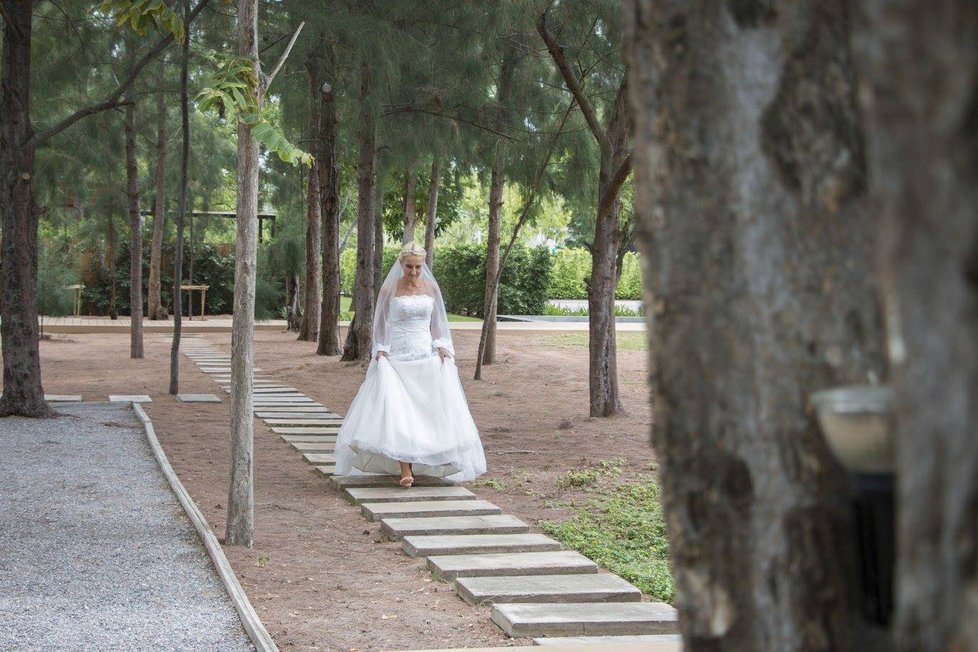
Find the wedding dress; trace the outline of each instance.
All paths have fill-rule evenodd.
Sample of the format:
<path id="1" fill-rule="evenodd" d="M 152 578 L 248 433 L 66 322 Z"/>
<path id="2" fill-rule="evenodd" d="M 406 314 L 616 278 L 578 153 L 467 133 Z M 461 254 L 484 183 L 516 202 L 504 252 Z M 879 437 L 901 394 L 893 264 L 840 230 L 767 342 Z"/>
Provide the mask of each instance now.
<path id="1" fill-rule="evenodd" d="M 486 461 L 478 432 L 467 405 L 457 368 L 452 358 L 440 359 L 438 347 L 455 355 L 439 289 L 427 267 L 424 274 L 426 294 L 395 296 L 400 263 L 396 262 L 379 296 L 374 324 L 374 350 L 365 379 L 351 405 L 338 435 L 336 446 L 336 475 L 345 475 L 358 472 L 400 474 L 398 461 L 411 462 L 413 474 L 445 477 L 454 481 L 472 480 L 486 471 Z M 388 354 L 376 360 L 378 350 Z"/>

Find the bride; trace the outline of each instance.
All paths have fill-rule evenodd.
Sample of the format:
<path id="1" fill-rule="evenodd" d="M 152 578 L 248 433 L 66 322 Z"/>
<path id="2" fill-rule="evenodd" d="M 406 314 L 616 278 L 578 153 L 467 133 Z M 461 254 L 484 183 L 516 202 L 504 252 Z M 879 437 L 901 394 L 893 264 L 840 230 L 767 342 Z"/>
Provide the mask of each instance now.
<path id="1" fill-rule="evenodd" d="M 469 411 L 453 358 L 454 352 L 446 311 L 439 287 L 425 261 L 425 250 L 415 243 L 404 245 L 378 295 L 373 327 L 373 355 L 364 381 L 352 403 L 338 435 L 336 446 L 336 475 L 345 475 L 357 472 L 400 474 L 400 486 L 411 487 L 415 474 L 443 477 L 456 481 L 472 480 L 486 471 L 486 462 L 477 429 Z"/>

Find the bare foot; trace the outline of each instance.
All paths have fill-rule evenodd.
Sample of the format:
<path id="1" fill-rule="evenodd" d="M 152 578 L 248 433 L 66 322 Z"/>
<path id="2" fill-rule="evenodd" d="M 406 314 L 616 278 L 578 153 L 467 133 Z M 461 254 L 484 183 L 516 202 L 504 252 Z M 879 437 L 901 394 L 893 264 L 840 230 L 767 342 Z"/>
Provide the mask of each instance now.
<path id="1" fill-rule="evenodd" d="M 407 488 L 412 486 L 414 478 L 411 476 L 405 476 L 400 479 L 399 484 L 402 488 L 403 487 Z"/>

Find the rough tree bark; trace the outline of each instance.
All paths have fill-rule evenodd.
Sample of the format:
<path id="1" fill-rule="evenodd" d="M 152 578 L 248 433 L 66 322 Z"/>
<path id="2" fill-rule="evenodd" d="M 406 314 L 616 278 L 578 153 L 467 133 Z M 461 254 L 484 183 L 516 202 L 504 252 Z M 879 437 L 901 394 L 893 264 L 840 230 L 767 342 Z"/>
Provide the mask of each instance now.
<path id="1" fill-rule="evenodd" d="M 318 123 L 317 160 L 319 179 L 320 210 L 322 222 L 322 307 L 317 354 L 332 356 L 341 354 L 339 337 L 340 293 L 340 170 L 337 151 L 338 144 L 337 107 L 336 96 L 330 79 L 322 79 L 317 75 L 317 87 L 315 91 L 318 107 Z M 334 74 L 334 58 L 331 52 L 327 52 L 327 74 Z"/>
<path id="2" fill-rule="evenodd" d="M 140 213 L 136 143 L 136 128 L 135 105 L 131 102 L 126 106 L 125 113 L 126 161 L 128 209 L 131 234 L 130 251 L 130 354 L 132 358 L 139 359 L 144 357 L 143 337 L 142 260 L 142 217 Z"/>
<path id="3" fill-rule="evenodd" d="M 440 162 L 437 156 L 433 160 L 430 175 L 429 189 L 427 203 L 425 237 L 426 263 L 429 268 L 433 268 L 435 231 L 437 226 L 437 213 L 440 177 Z"/>
<path id="4" fill-rule="evenodd" d="M 105 213 L 107 232 L 107 240 L 106 263 L 108 270 L 110 279 L 109 288 L 109 302 L 108 311 L 111 320 L 118 320 L 117 289 L 117 268 L 118 234 L 115 221 L 115 202 L 113 202 L 105 208 Z"/>
<path id="5" fill-rule="evenodd" d="M 288 273 L 285 280 L 286 292 L 286 304 L 287 330 L 293 332 L 300 332 L 303 320 L 303 316 L 300 304 L 300 283 L 298 274 Z M 298 339 L 302 340 L 301 335 Z"/>
<path id="6" fill-rule="evenodd" d="M 31 139 L 33 133 L 30 117 L 32 3 L 28 2 L 3 2 L 3 57 L 0 66 L 0 157 L 0 212 L 3 226 L 0 246 L 3 262 L 2 287 L 2 315 L 0 319 L 0 342 L 3 359 L 3 393 L 0 399 L 0 416 L 17 415 L 32 417 L 50 416 L 52 412 L 45 402 L 41 379 L 37 309 L 37 236 L 39 213 L 32 193 L 35 147 Z"/>
<path id="7" fill-rule="evenodd" d="M 259 165 L 259 147 L 249 125 L 239 121 L 237 128 L 237 186 L 234 307 L 232 333 L 231 432 L 231 468 L 225 540 L 228 544 L 252 547 L 254 528 L 253 437 L 253 418 L 254 318 L 257 253 L 257 228 Z M 249 59 L 257 80 L 262 79 L 258 55 L 257 0 L 238 0 L 238 56 Z M 263 101 L 263 88 L 261 82 L 255 90 L 259 107 Z"/>
<path id="8" fill-rule="evenodd" d="M 386 176 L 381 165 L 377 165 L 377 171 L 375 176 L 374 223 L 374 300 L 379 293 L 384 277 L 384 251 L 385 239 L 383 207 L 386 181 Z"/>
<path id="9" fill-rule="evenodd" d="M 418 220 L 416 205 L 416 190 L 417 184 L 416 163 L 413 161 L 406 166 L 405 173 L 405 185 L 403 207 L 403 229 L 402 244 L 406 244 L 414 242 L 416 228 Z"/>
<path id="10" fill-rule="evenodd" d="M 172 293 L 173 305 L 173 332 L 170 356 L 170 374 L 169 393 L 175 396 L 179 391 L 179 353 L 182 331 L 182 302 L 181 298 L 182 268 L 184 253 L 184 230 L 188 204 L 188 178 L 190 147 L 190 131 L 188 85 L 189 81 L 190 29 L 189 7 L 186 0 L 184 0 L 185 22 L 185 32 L 187 36 L 182 47 L 180 76 L 181 142 L 180 177 L 175 243 Z"/>
<path id="11" fill-rule="evenodd" d="M 305 300 L 298 340 L 303 341 L 317 341 L 320 327 L 321 315 L 321 306 L 325 297 L 320 296 L 320 290 L 326 263 L 322 259 L 325 247 L 322 240 L 325 236 L 325 226 L 322 222 L 322 206 L 320 200 L 318 157 L 317 151 L 317 159 L 310 168 L 307 177 L 307 209 L 305 255 Z M 307 129 L 309 140 L 318 143 L 320 93 L 318 67 L 311 52 L 307 59 L 306 65 L 310 86 L 310 108 Z"/>
<path id="12" fill-rule="evenodd" d="M 619 190 L 631 172 L 630 146 L 628 142 L 628 112 L 624 97 L 628 81 L 622 80 L 613 106 L 606 118 L 607 126 L 603 126 L 564 50 L 550 30 L 545 12 L 538 20 L 537 29 L 568 88 L 575 99 L 599 147 L 600 157 L 595 232 L 591 248 L 592 270 L 588 283 L 589 332 L 589 388 L 591 416 L 610 416 L 622 410 L 618 387 L 616 346 L 615 297 L 618 276 L 617 263 L 621 241 Z"/>
<path id="13" fill-rule="evenodd" d="M 359 153 L 357 170 L 358 184 L 358 209 L 357 218 L 358 226 L 356 287 L 354 291 L 354 318 L 349 329 L 342 357 L 346 361 L 358 360 L 364 363 L 369 361 L 371 353 L 374 294 L 373 271 L 373 239 L 371 235 L 374 225 L 374 190 L 376 182 L 375 167 L 375 120 L 371 104 L 372 80 L 373 73 L 369 63 L 361 62 L 361 82 L 359 95 L 360 109 L 360 122 L 358 130 L 358 143 Z"/>
<path id="14" fill-rule="evenodd" d="M 978 86 L 978 7 L 970 2 L 927 3 L 904 0 L 861 2 L 856 42 L 866 82 L 859 93 L 866 119 L 871 188 L 883 222 L 881 232 L 882 285 L 896 402 L 897 491 L 898 529 L 895 641 L 902 652 L 978 650 L 978 387 Z"/>
<path id="15" fill-rule="evenodd" d="M 147 317 L 151 320 L 167 319 L 168 315 L 163 307 L 161 297 L 161 277 L 162 249 L 166 218 L 165 185 L 165 170 L 168 135 L 166 121 L 166 107 L 164 90 L 166 65 L 165 59 L 160 62 L 157 96 L 157 128 L 156 151 L 156 192 L 154 205 L 153 228 L 149 272 L 147 306 Z"/>
<path id="16" fill-rule="evenodd" d="M 845 477 L 829 453 L 806 401 L 814 390 L 883 377 L 885 366 L 873 265 L 876 227 L 867 196 L 862 142 L 848 42 L 848 7 L 843 0 L 771 3 L 674 0 L 627 0 L 623 13 L 625 53 L 636 150 L 635 208 L 649 305 L 650 364 L 655 416 L 653 439 L 658 455 L 685 649 L 691 652 L 725 650 L 874 650 L 858 641 L 863 629 L 856 616 L 851 523 Z"/>
<path id="17" fill-rule="evenodd" d="M 499 273 L 503 193 L 505 182 L 505 158 L 502 151 L 503 143 L 497 142 L 493 153 L 488 212 L 486 275 L 484 302 L 484 319 L 488 326 L 486 331 L 482 364 L 489 365 L 495 363 L 498 301 L 498 289 L 492 286 Z M 510 50 L 503 59 L 497 91 L 497 105 L 500 125 L 506 125 L 508 121 L 506 110 L 512 94 L 512 83 L 518 59 L 514 51 Z"/>

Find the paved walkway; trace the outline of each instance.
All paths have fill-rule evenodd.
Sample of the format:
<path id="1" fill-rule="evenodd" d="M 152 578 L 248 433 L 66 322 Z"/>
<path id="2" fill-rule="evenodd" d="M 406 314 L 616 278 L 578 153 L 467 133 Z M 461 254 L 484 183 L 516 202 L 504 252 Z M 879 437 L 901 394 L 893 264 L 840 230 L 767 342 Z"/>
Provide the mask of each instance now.
<path id="1" fill-rule="evenodd" d="M 621 578 L 602 570 L 589 559 L 542 534 L 530 533 L 528 525 L 463 487 L 435 478 L 418 477 L 412 489 L 397 488 L 394 478 L 378 474 L 335 476 L 335 444 L 343 416 L 295 389 L 256 370 L 254 403 L 254 415 L 263 421 L 355 505 L 364 519 L 380 523 L 380 532 L 392 540 L 402 540 L 404 553 L 423 561 L 434 578 L 452 583 L 460 598 L 473 605 L 492 604 L 491 620 L 513 638 L 533 638 L 538 645 L 553 645 L 552 649 L 574 650 L 581 644 L 593 644 L 610 652 L 632 646 L 635 651 L 680 652 L 676 610 L 664 603 L 642 601 L 642 592 Z M 225 390 L 230 391 L 230 355 L 193 336 L 182 342 L 181 350 Z"/>
<path id="2" fill-rule="evenodd" d="M 100 317 L 44 317 L 43 322 L 43 333 L 102 333 L 121 332 L 128 333 L 130 329 L 130 321 L 128 317 L 120 317 L 116 320 Z M 545 332 L 558 331 L 588 331 L 588 321 L 579 322 L 497 322 L 497 331 L 541 331 Z M 230 316 L 196 318 L 191 321 L 183 318 L 181 326 L 183 333 L 206 333 L 231 332 L 232 320 Z M 172 320 L 154 321 L 143 319 L 144 333 L 171 333 L 173 329 Z M 286 331 L 287 323 L 283 320 L 269 320 L 256 322 L 256 331 Z M 479 321 L 465 322 L 450 322 L 450 329 L 458 331 L 480 331 L 483 323 Z M 645 331 L 645 323 L 617 323 L 618 332 Z M 341 326 L 346 327 L 350 322 L 340 322 Z"/>
<path id="3" fill-rule="evenodd" d="M 253 649 L 192 525 L 163 476 L 147 442 L 143 428 L 128 405 L 80 404 L 58 406 L 64 417 L 37 420 L 13 417 L 0 419 L 0 650 L 187 650 L 240 651 Z"/>

